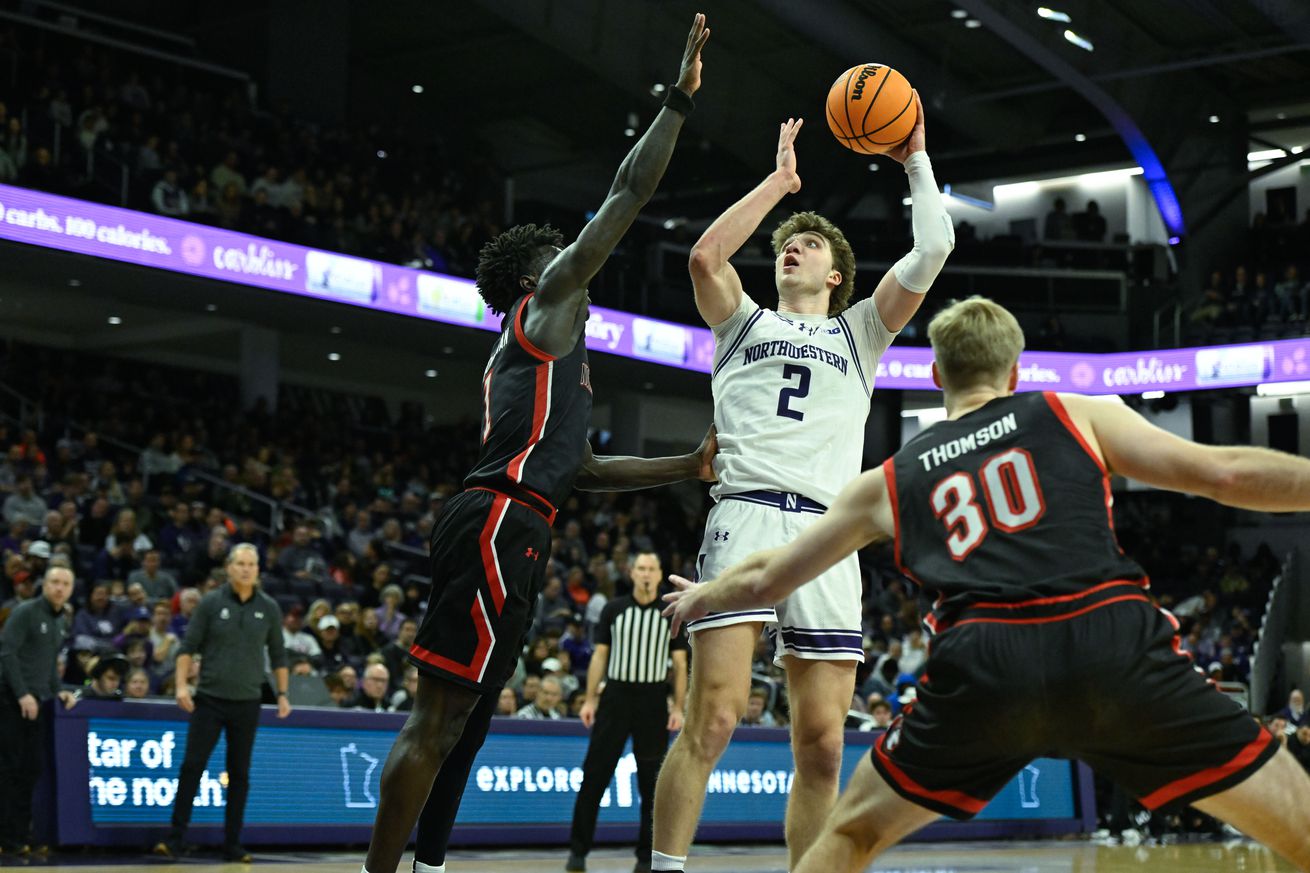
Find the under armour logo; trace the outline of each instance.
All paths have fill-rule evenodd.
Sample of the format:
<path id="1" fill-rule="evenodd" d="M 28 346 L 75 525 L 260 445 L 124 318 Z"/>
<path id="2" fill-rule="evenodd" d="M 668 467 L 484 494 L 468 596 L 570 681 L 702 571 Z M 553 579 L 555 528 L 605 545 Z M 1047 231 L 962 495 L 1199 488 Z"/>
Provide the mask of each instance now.
<path id="1" fill-rule="evenodd" d="M 715 530 L 714 535 L 714 541 L 727 541 L 729 538 L 729 531 L 726 530 L 722 531 Z"/>
<path id="2" fill-rule="evenodd" d="M 536 549 L 529 547 L 524 552 L 525 557 L 529 558 L 535 561 L 539 557 L 539 553 Z"/>

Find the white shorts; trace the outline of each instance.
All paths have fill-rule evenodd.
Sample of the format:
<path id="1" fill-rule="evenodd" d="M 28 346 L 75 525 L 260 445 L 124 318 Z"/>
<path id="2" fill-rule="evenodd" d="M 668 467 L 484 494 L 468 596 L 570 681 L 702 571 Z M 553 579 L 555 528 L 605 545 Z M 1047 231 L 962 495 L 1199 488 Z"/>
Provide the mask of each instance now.
<path id="1" fill-rule="evenodd" d="M 863 663 L 861 581 L 857 556 L 852 554 L 771 608 L 711 614 L 687 624 L 689 634 L 713 628 L 749 622 L 764 622 L 775 645 L 775 664 L 782 666 L 784 654 L 812 660 L 849 660 Z M 800 496 L 771 492 L 750 492 L 738 495 L 726 495 L 710 511 L 697 564 L 697 581 L 710 581 L 758 550 L 786 545 L 823 514 L 823 507 Z"/>

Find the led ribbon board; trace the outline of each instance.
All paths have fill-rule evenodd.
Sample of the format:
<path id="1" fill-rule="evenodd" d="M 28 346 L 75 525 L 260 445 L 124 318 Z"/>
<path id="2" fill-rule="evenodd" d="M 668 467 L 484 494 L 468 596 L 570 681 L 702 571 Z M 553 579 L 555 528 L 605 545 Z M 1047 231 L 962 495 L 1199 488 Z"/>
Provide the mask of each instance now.
<path id="1" fill-rule="evenodd" d="M 454 325 L 498 332 L 501 321 L 488 311 L 470 280 L 275 241 L 170 218 L 0 185 L 0 239 L 87 255 Z M 1310 379 L 1310 338 L 1238 345 L 1105 354 L 1027 352 L 1021 357 L 1019 390 L 1055 390 L 1094 394 L 1124 394 L 1248 386 L 1264 383 Z M 585 333 L 588 349 L 704 373 L 712 368 L 714 343 L 711 331 L 592 305 Z M 892 346 L 877 367 L 877 385 L 886 388 L 936 391 L 930 376 L 931 352 L 926 348 Z"/>

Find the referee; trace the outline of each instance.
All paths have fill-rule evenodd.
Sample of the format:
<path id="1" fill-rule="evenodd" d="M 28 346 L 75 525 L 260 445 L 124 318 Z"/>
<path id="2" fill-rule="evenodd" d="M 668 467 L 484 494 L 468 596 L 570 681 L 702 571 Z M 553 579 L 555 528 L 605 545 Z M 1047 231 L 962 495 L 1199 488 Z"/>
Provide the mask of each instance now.
<path id="1" fill-rule="evenodd" d="M 594 729 L 583 767 L 583 780 L 575 805 L 567 871 L 585 871 L 585 861 L 593 842 L 600 802 L 610 783 L 627 740 L 632 737 L 641 803 L 641 816 L 634 871 L 649 871 L 652 845 L 652 817 L 657 776 L 669 744 L 669 732 L 681 729 L 687 682 L 687 643 L 685 635 L 670 641 L 670 624 L 662 615 L 657 592 L 663 576 L 659 558 L 654 552 L 640 552 L 633 558 L 630 573 L 634 593 L 608 602 L 595 629 L 595 649 L 587 675 L 586 700 L 580 714 L 584 725 Z M 669 657 L 673 657 L 673 705 L 670 711 L 668 700 Z M 597 697 L 603 676 L 606 680 L 603 695 Z"/>
<path id="2" fill-rule="evenodd" d="M 227 584 L 206 594 L 192 615 L 176 661 L 176 703 L 191 715 L 184 759 L 180 771 L 169 838 L 155 846 L 154 853 L 173 858 L 185 853 L 184 839 L 196 791 L 221 731 L 227 733 L 225 833 L 222 855 L 226 861 L 249 863 L 252 857 L 239 843 L 249 785 L 249 773 L 264 681 L 264 654 L 266 648 L 276 679 L 278 715 L 282 719 L 292 711 L 287 695 L 289 677 L 283 637 L 281 610 L 274 599 L 256 587 L 259 573 L 259 555 L 255 546 L 244 542 L 233 547 L 226 557 Z M 194 701 L 186 680 L 194 656 L 201 657 L 201 671 Z"/>

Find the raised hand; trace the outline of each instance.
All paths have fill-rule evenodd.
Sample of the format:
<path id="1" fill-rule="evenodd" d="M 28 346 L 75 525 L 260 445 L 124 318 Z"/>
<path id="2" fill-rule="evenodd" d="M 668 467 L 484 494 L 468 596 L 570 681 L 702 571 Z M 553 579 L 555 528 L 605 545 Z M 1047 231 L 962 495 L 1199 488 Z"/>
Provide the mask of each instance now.
<path id="1" fill-rule="evenodd" d="M 794 142 L 797 134 L 803 125 L 803 119 L 793 119 L 789 118 L 787 122 L 781 124 L 776 157 L 776 171 L 788 184 L 788 193 L 795 193 L 799 191 L 802 183 L 797 171 L 797 160 Z"/>
<path id="2" fill-rule="evenodd" d="M 679 77 L 676 86 L 689 96 L 694 95 L 701 85 L 701 52 L 710 35 L 710 31 L 706 26 L 706 16 L 702 13 L 696 13 L 683 55 Z"/>
<path id="3" fill-rule="evenodd" d="M 924 115 L 922 105 L 916 88 L 913 93 L 917 117 L 916 122 L 909 136 L 901 143 L 892 149 L 886 152 L 887 156 L 903 164 L 912 153 L 926 150 Z"/>

